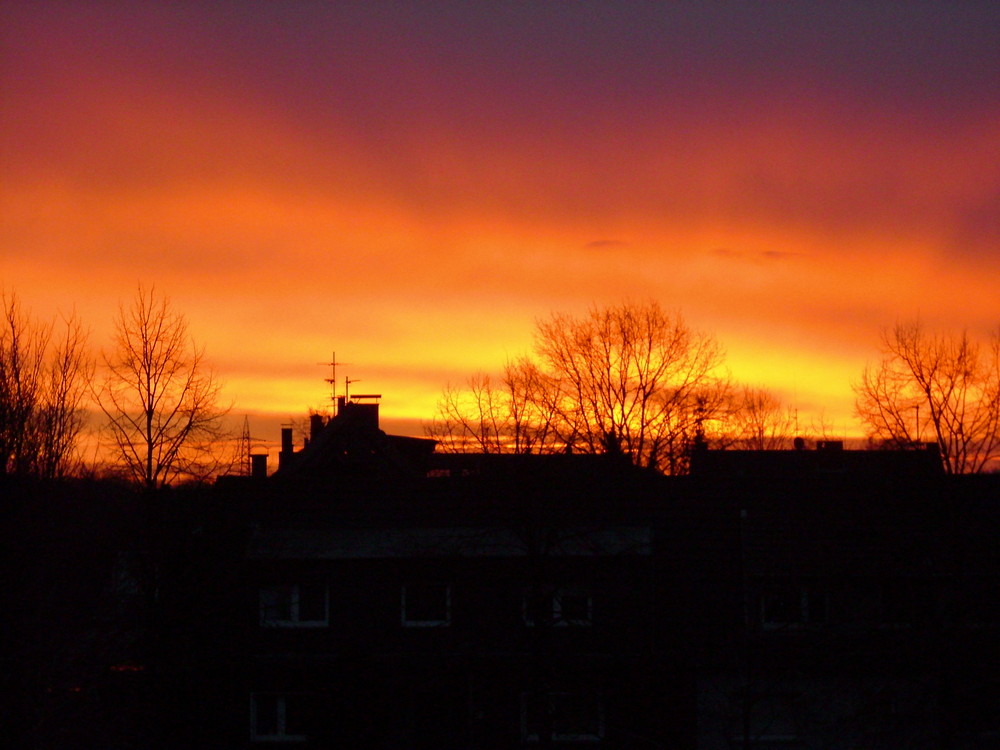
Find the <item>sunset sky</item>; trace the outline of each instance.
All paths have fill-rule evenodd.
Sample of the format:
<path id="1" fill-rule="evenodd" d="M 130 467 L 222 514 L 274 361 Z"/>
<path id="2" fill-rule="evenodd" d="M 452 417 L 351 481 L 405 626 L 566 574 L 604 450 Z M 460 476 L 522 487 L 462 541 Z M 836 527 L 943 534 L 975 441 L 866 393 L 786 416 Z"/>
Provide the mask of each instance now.
<path id="1" fill-rule="evenodd" d="M 0 283 L 42 318 L 73 310 L 91 327 L 94 347 L 106 346 L 116 306 L 144 282 L 170 296 L 226 383 L 237 413 L 286 420 L 328 400 L 326 363 L 334 350 L 359 391 L 383 393 L 382 412 L 404 431 L 416 434 L 445 386 L 528 350 L 535 318 L 621 301 L 656 300 L 722 341 L 734 379 L 773 389 L 808 422 L 821 417 L 846 435 L 857 434 L 851 384 L 877 349 L 880 328 L 916 316 L 931 324 L 983 333 L 1000 324 L 1000 3 L 226 2 L 5 2 L 0 8 Z"/>

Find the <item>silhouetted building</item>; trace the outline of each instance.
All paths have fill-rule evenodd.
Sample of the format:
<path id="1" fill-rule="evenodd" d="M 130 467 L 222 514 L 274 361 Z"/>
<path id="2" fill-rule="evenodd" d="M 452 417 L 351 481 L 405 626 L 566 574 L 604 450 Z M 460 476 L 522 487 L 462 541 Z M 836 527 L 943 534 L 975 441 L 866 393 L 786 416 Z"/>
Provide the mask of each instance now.
<path id="1" fill-rule="evenodd" d="M 82 554 L 88 533 L 67 535 L 55 515 L 14 513 L 4 527 L 27 566 L 8 586 L 17 594 L 4 622 L 22 645 L 8 662 L 14 675 L 31 675 L 31 660 L 45 654 L 46 678 L 10 704 L 49 718 L 69 709 L 68 720 L 43 732 L 22 717 L 10 736 L 48 738 L 76 747 L 528 748 L 532 747 L 840 749 L 941 748 L 976 750 L 1000 747 L 1000 522 L 1000 476 L 946 477 L 933 447 L 901 451 L 851 451 L 834 441 L 795 451 L 695 451 L 689 477 L 664 477 L 611 455 L 444 455 L 433 452 L 433 441 L 387 435 L 380 429 L 375 396 L 342 401 L 336 418 L 313 417 L 306 445 L 284 434 L 279 470 L 221 479 L 211 492 L 165 492 L 121 515 L 127 528 L 53 594 L 32 582 L 54 580 L 50 549 L 66 560 Z M 73 627 L 45 628 L 47 606 L 54 616 L 74 612 Z M 60 673 L 61 653 L 76 661 Z"/>
<path id="2" fill-rule="evenodd" d="M 617 460 L 592 456 L 431 456 L 432 442 L 387 436 L 378 429 L 375 405 L 347 403 L 329 423 L 317 427 L 306 447 L 285 458 L 281 470 L 263 487 L 257 486 L 255 525 L 246 549 L 243 610 L 246 654 L 241 700 L 233 704 L 234 726 L 249 716 L 242 735 L 248 743 L 293 742 L 319 746 L 418 748 L 519 747 L 526 744 L 599 742 L 625 748 L 652 742 L 691 740 L 694 732 L 693 674 L 685 672 L 683 650 L 666 634 L 673 626 L 654 617 L 658 590 L 653 553 L 655 507 L 664 489 L 663 477 L 635 470 Z"/>
<path id="3" fill-rule="evenodd" d="M 990 543 L 996 524 L 997 481 L 945 477 L 933 448 L 909 451 L 850 451 L 834 441 L 800 451 L 698 451 L 689 477 L 667 478 L 633 468 L 614 456 L 441 455 L 429 452 L 429 441 L 390 437 L 378 430 L 377 405 L 347 403 L 330 423 L 316 424 L 307 447 L 289 455 L 277 475 L 255 491 L 255 523 L 244 558 L 242 681 L 232 724 L 250 746 L 269 742 L 403 748 L 568 746 L 730 748 L 989 747 L 1000 725 L 987 708 L 997 698 L 998 559 Z"/>

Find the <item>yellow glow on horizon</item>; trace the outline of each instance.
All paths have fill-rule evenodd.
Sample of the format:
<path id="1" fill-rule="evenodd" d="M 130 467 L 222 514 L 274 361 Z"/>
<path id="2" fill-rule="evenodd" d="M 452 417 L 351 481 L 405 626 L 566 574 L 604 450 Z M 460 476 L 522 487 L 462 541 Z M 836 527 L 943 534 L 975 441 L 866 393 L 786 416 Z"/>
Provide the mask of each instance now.
<path id="1" fill-rule="evenodd" d="M 533 321 L 554 311 L 584 312 L 590 305 L 650 299 L 679 310 L 693 327 L 715 334 L 729 353 L 728 365 L 735 380 L 772 388 L 813 418 L 823 415 L 854 430 L 852 381 L 875 352 L 879 327 L 930 310 L 946 322 L 983 326 L 995 312 L 991 277 L 942 262 L 936 245 L 924 239 L 876 235 L 845 248 L 812 232 L 755 226 L 712 230 L 638 221 L 633 232 L 600 234 L 573 226 L 520 224 L 470 216 L 433 231 L 422 231 L 413 216 L 397 207 L 336 207 L 316 198 L 301 202 L 230 188 L 184 196 L 137 197 L 123 209 L 108 208 L 96 219 L 83 209 L 63 215 L 78 231 L 45 239 L 44 227 L 70 199 L 60 191 L 48 201 L 35 196 L 15 205 L 26 219 L 21 227 L 33 244 L 85 274 L 95 248 L 106 247 L 111 233 L 145 232 L 143 215 L 168 216 L 188 254 L 153 261 L 166 278 L 155 282 L 191 320 L 192 330 L 228 382 L 226 393 L 239 408 L 294 415 L 326 403 L 325 369 L 315 366 L 335 350 L 372 389 L 382 393 L 385 415 L 430 420 L 445 384 L 460 384 L 474 372 L 498 372 L 505 360 L 530 351 Z M 42 307 L 77 308 L 94 328 L 96 346 L 104 345 L 118 299 L 129 299 L 138 280 L 118 272 L 105 277 L 92 300 L 77 299 L 78 289 L 23 258 L 15 274 L 21 295 L 35 306 L 43 289 Z M 229 200 L 239 209 L 234 213 L 213 208 Z M 608 245 L 589 246 L 592 238 L 610 238 Z M 260 248 L 243 256 L 240 247 Z"/>

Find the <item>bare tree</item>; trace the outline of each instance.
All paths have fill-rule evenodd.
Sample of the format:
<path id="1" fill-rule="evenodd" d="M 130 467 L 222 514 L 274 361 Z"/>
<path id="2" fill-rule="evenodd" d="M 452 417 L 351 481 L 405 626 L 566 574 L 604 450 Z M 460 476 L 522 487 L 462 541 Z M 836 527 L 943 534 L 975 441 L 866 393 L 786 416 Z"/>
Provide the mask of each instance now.
<path id="1" fill-rule="evenodd" d="M 637 304 L 626 303 L 613 307 L 591 309 L 584 317 L 556 314 L 537 323 L 533 356 L 507 365 L 499 387 L 486 375 L 471 379 L 467 390 L 447 389 L 439 406 L 440 419 L 427 431 L 451 450 L 538 452 L 570 450 L 592 453 L 619 452 L 634 463 L 676 474 L 683 470 L 690 445 L 705 426 L 723 414 L 729 382 L 718 374 L 723 358 L 722 350 L 712 337 L 690 330 L 679 314 L 668 314 L 657 303 Z"/>
<path id="2" fill-rule="evenodd" d="M 37 449 L 37 472 L 42 476 L 52 478 L 64 476 L 74 470 L 77 440 L 84 427 L 84 404 L 94 373 L 94 362 L 87 349 L 88 334 L 74 314 L 63 320 L 65 328 L 63 336 L 55 343 L 42 387 L 42 396 L 36 416 Z"/>
<path id="3" fill-rule="evenodd" d="M 74 315 L 64 319 L 65 331 L 63 338 L 53 342 L 53 325 L 36 322 L 22 307 L 16 294 L 3 295 L 3 328 L 0 332 L 0 473 L 54 477 L 63 476 L 71 470 L 74 450 L 83 425 L 82 404 L 92 372 L 92 361 L 87 352 L 87 333 Z"/>
<path id="4" fill-rule="evenodd" d="M 49 330 L 33 322 L 23 310 L 16 294 L 3 295 L 3 328 L 0 334 L 0 473 L 29 474 L 34 458 L 32 448 L 33 419 L 37 409 L 43 373 L 45 351 L 48 346 Z"/>
<path id="5" fill-rule="evenodd" d="M 926 439 L 934 440 L 939 447 L 946 471 L 950 473 L 975 473 L 989 469 L 1000 457 L 1000 328 L 994 332 L 985 348 L 964 331 L 959 335 L 930 334 L 917 322 L 901 324 L 883 331 L 881 359 L 875 364 L 867 366 L 855 387 L 857 412 L 872 437 L 898 447 L 914 445 Z"/>
<path id="6" fill-rule="evenodd" d="M 476 451 L 486 453 L 539 453 L 557 449 L 553 420 L 555 416 L 548 377 L 528 357 L 507 362 L 498 380 L 483 372 L 469 377 L 465 389 L 447 386 L 438 404 L 438 417 L 426 430 L 428 435 L 438 440 L 441 448 L 447 452 Z"/>
<path id="7" fill-rule="evenodd" d="M 226 439 L 223 420 L 229 409 L 219 404 L 221 384 L 205 361 L 204 351 L 189 337 L 187 319 L 172 307 L 168 299 L 140 286 L 130 306 L 121 305 L 115 320 L 114 349 L 103 356 L 105 375 L 97 393 L 97 401 L 106 418 L 106 427 L 113 444 L 115 457 L 130 478 L 148 489 L 161 487 L 179 479 L 204 479 L 213 474 L 226 459 L 219 450 Z"/>
<path id="8" fill-rule="evenodd" d="M 739 449 L 750 450 L 779 450 L 791 447 L 796 421 L 794 412 L 784 405 L 774 394 L 762 387 L 744 386 L 732 411 L 727 420 L 727 443 Z"/>
<path id="9" fill-rule="evenodd" d="M 559 383 L 557 407 L 562 440 L 568 445 L 588 452 L 619 451 L 637 465 L 657 468 L 671 474 L 682 472 L 690 445 L 707 423 L 717 418 L 723 410 L 729 383 L 718 373 L 725 355 L 714 337 L 692 330 L 678 313 L 669 313 L 653 302 L 642 305 L 628 303 L 601 309 L 593 308 L 582 319 L 559 314 L 537 324 L 536 350 L 547 371 Z"/>

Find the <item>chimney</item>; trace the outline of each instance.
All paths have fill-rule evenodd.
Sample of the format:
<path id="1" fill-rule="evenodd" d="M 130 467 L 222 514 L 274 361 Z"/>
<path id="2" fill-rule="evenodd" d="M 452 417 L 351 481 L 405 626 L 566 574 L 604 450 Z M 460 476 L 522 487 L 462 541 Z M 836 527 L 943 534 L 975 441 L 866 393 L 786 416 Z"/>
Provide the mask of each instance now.
<path id="1" fill-rule="evenodd" d="M 294 454 L 293 441 L 293 429 L 290 427 L 283 427 L 281 430 L 281 448 L 279 454 L 279 470 L 287 466 L 291 465 L 292 458 Z"/>
<path id="2" fill-rule="evenodd" d="M 256 479 L 262 479 L 267 477 L 267 471 L 268 455 L 264 453 L 262 454 L 255 454 L 251 455 L 251 476 Z"/>
<path id="3" fill-rule="evenodd" d="M 341 405 L 345 415 L 350 414 L 350 423 L 359 429 L 368 430 L 379 430 L 379 406 L 378 401 L 382 394 L 355 394 L 351 400 Z"/>
<path id="4" fill-rule="evenodd" d="M 314 441 L 323 429 L 325 425 L 323 416 L 319 414 L 310 414 L 310 441 Z"/>

